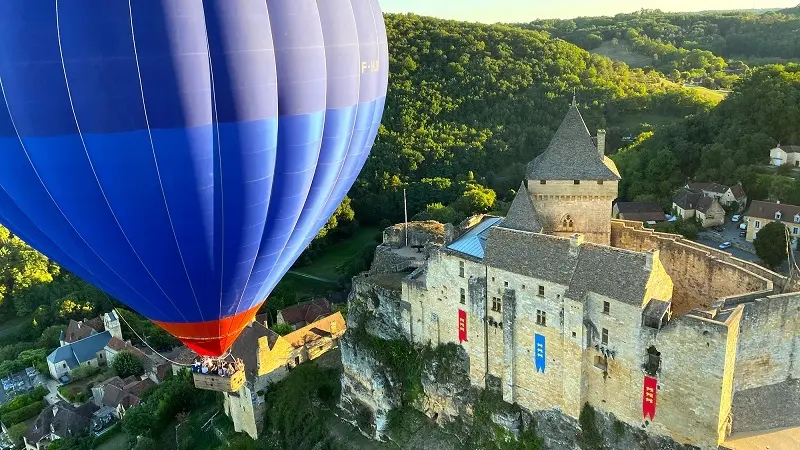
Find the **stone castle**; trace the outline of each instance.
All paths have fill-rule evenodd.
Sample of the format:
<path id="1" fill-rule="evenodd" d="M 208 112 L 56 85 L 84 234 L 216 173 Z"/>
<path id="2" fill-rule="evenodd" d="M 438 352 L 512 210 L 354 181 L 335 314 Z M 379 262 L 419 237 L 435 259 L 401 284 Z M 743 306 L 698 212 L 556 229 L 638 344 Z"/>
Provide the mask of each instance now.
<path id="1" fill-rule="evenodd" d="M 404 247 L 396 226 L 386 231 L 371 272 L 355 278 L 354 286 L 379 282 L 381 272 L 402 272 L 397 287 L 397 303 L 389 316 L 407 339 L 422 344 L 458 343 L 468 354 L 470 384 L 476 388 L 501 390 L 503 400 L 531 411 L 554 410 L 576 419 L 586 403 L 636 428 L 702 448 L 718 448 L 732 432 L 748 432 L 800 425 L 800 303 L 799 284 L 760 266 L 676 236 L 644 228 L 641 223 L 611 219 L 612 202 L 616 199 L 620 176 L 613 162 L 604 155 L 604 131 L 592 138 L 577 108 L 573 103 L 548 148 L 528 165 L 526 176 L 505 218 L 486 216 L 472 218 L 458 231 L 429 232 L 411 239 L 423 252 Z"/>

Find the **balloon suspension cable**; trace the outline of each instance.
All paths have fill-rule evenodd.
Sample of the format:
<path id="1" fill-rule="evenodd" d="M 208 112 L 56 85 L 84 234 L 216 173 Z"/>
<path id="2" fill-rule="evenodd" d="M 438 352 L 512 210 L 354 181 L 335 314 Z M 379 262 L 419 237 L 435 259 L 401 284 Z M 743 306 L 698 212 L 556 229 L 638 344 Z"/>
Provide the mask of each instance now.
<path id="1" fill-rule="evenodd" d="M 159 352 L 155 349 L 140 336 L 137 332 L 127 321 L 117 308 L 113 308 L 113 310 L 123 321 L 139 340 L 145 344 L 148 348 L 160 357 L 170 363 L 177 366 L 186 367 L 191 367 L 194 365 L 190 363 L 183 363 L 177 362 L 168 358 Z M 224 354 L 216 359 L 223 360 L 230 356 L 230 349 Z M 108 296 L 104 292 L 104 295 Z"/>

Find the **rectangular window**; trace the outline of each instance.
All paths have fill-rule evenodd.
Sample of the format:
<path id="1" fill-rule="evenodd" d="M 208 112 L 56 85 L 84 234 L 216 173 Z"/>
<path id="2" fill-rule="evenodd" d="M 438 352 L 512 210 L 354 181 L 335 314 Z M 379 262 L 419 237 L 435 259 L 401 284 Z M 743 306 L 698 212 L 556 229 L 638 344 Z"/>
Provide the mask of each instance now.
<path id="1" fill-rule="evenodd" d="M 506 289 L 509 285 L 508 281 L 504 281 L 504 287 L 506 287 Z"/>
<path id="2" fill-rule="evenodd" d="M 545 290 L 544 286 L 540 285 L 538 287 L 538 296 L 544 296 L 545 294 Z"/>
<path id="3" fill-rule="evenodd" d="M 574 185 L 578 185 L 580 184 L 580 180 L 574 180 Z"/>
<path id="4" fill-rule="evenodd" d="M 607 363 L 605 359 L 601 356 L 595 356 L 594 361 L 594 366 L 599 369 L 603 370 L 607 370 Z"/>
<path id="5" fill-rule="evenodd" d="M 501 312 L 502 306 L 501 299 L 500 299 L 496 297 L 492 297 L 492 305 L 491 310 L 497 312 Z"/>
<path id="6" fill-rule="evenodd" d="M 604 328 L 602 329 L 601 342 L 604 345 L 608 345 L 608 330 Z"/>
<path id="7" fill-rule="evenodd" d="M 597 183 L 599 185 L 603 185 L 604 181 L 602 180 L 598 180 Z"/>
<path id="8" fill-rule="evenodd" d="M 465 290 L 466 289 L 462 288 L 460 290 L 460 302 L 461 304 L 465 304 L 466 296 Z"/>
<path id="9" fill-rule="evenodd" d="M 536 315 L 536 323 L 537 325 L 546 326 L 546 312 L 539 310 L 537 310 Z"/>
<path id="10" fill-rule="evenodd" d="M 755 225 L 754 223 L 755 228 L 759 229 L 761 225 L 760 221 L 755 221 Z"/>
<path id="11" fill-rule="evenodd" d="M 495 281 L 495 277 L 493 277 L 491 279 L 493 283 Z"/>
<path id="12" fill-rule="evenodd" d="M 792 235 L 793 234 L 798 234 L 800 232 L 800 228 L 797 227 L 793 227 Z"/>
<path id="13" fill-rule="evenodd" d="M 610 314 L 610 304 L 608 301 L 604 301 L 603 304 L 603 313 L 606 314 Z"/>
<path id="14" fill-rule="evenodd" d="M 464 263 L 465 262 L 461 261 L 459 263 L 459 276 L 463 278 L 464 277 L 465 267 Z"/>
<path id="15" fill-rule="evenodd" d="M 543 185 L 547 184 L 546 183 L 546 180 L 540 180 L 540 184 Z"/>
<path id="16" fill-rule="evenodd" d="M 525 289 L 526 287 L 526 286 L 524 283 L 522 286 L 523 291 Z"/>

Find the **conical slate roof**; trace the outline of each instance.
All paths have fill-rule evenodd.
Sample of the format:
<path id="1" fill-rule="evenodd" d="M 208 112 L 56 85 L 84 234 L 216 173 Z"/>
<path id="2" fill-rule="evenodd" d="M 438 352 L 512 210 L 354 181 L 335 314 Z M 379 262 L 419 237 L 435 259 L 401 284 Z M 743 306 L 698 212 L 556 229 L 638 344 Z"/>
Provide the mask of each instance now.
<path id="1" fill-rule="evenodd" d="M 515 197 L 505 218 L 500 225 L 506 228 L 539 233 L 543 228 L 529 194 L 523 181 Z"/>
<path id="2" fill-rule="evenodd" d="M 600 156 L 583 119 L 577 107 L 573 103 L 547 148 L 544 152 L 527 165 L 527 178 L 535 180 L 619 180 L 620 177 L 613 163 L 609 158 Z"/>

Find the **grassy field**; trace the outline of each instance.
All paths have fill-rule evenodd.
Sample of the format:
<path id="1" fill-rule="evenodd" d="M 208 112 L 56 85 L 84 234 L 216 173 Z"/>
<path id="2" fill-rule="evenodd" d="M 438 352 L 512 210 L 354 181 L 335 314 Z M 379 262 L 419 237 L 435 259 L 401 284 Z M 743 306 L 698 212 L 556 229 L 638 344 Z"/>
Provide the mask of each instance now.
<path id="1" fill-rule="evenodd" d="M 341 275 L 337 272 L 337 267 L 351 257 L 359 252 L 363 247 L 372 242 L 379 229 L 371 227 L 360 228 L 352 237 L 336 243 L 327 248 L 324 252 L 324 254 L 311 264 L 296 270 L 298 272 L 330 280 L 337 280 Z"/>
<path id="2" fill-rule="evenodd" d="M 718 103 L 724 99 L 728 95 L 725 93 L 713 90 L 700 86 L 694 87 L 687 87 L 697 91 L 704 97 L 714 102 L 714 103 Z"/>
<path id="3" fill-rule="evenodd" d="M 643 55 L 631 52 L 625 43 L 620 42 L 618 45 L 614 46 L 611 41 L 606 41 L 599 47 L 590 51 L 593 53 L 608 57 L 608 58 L 624 62 L 634 68 L 640 68 L 652 64 L 652 59 Z"/>

